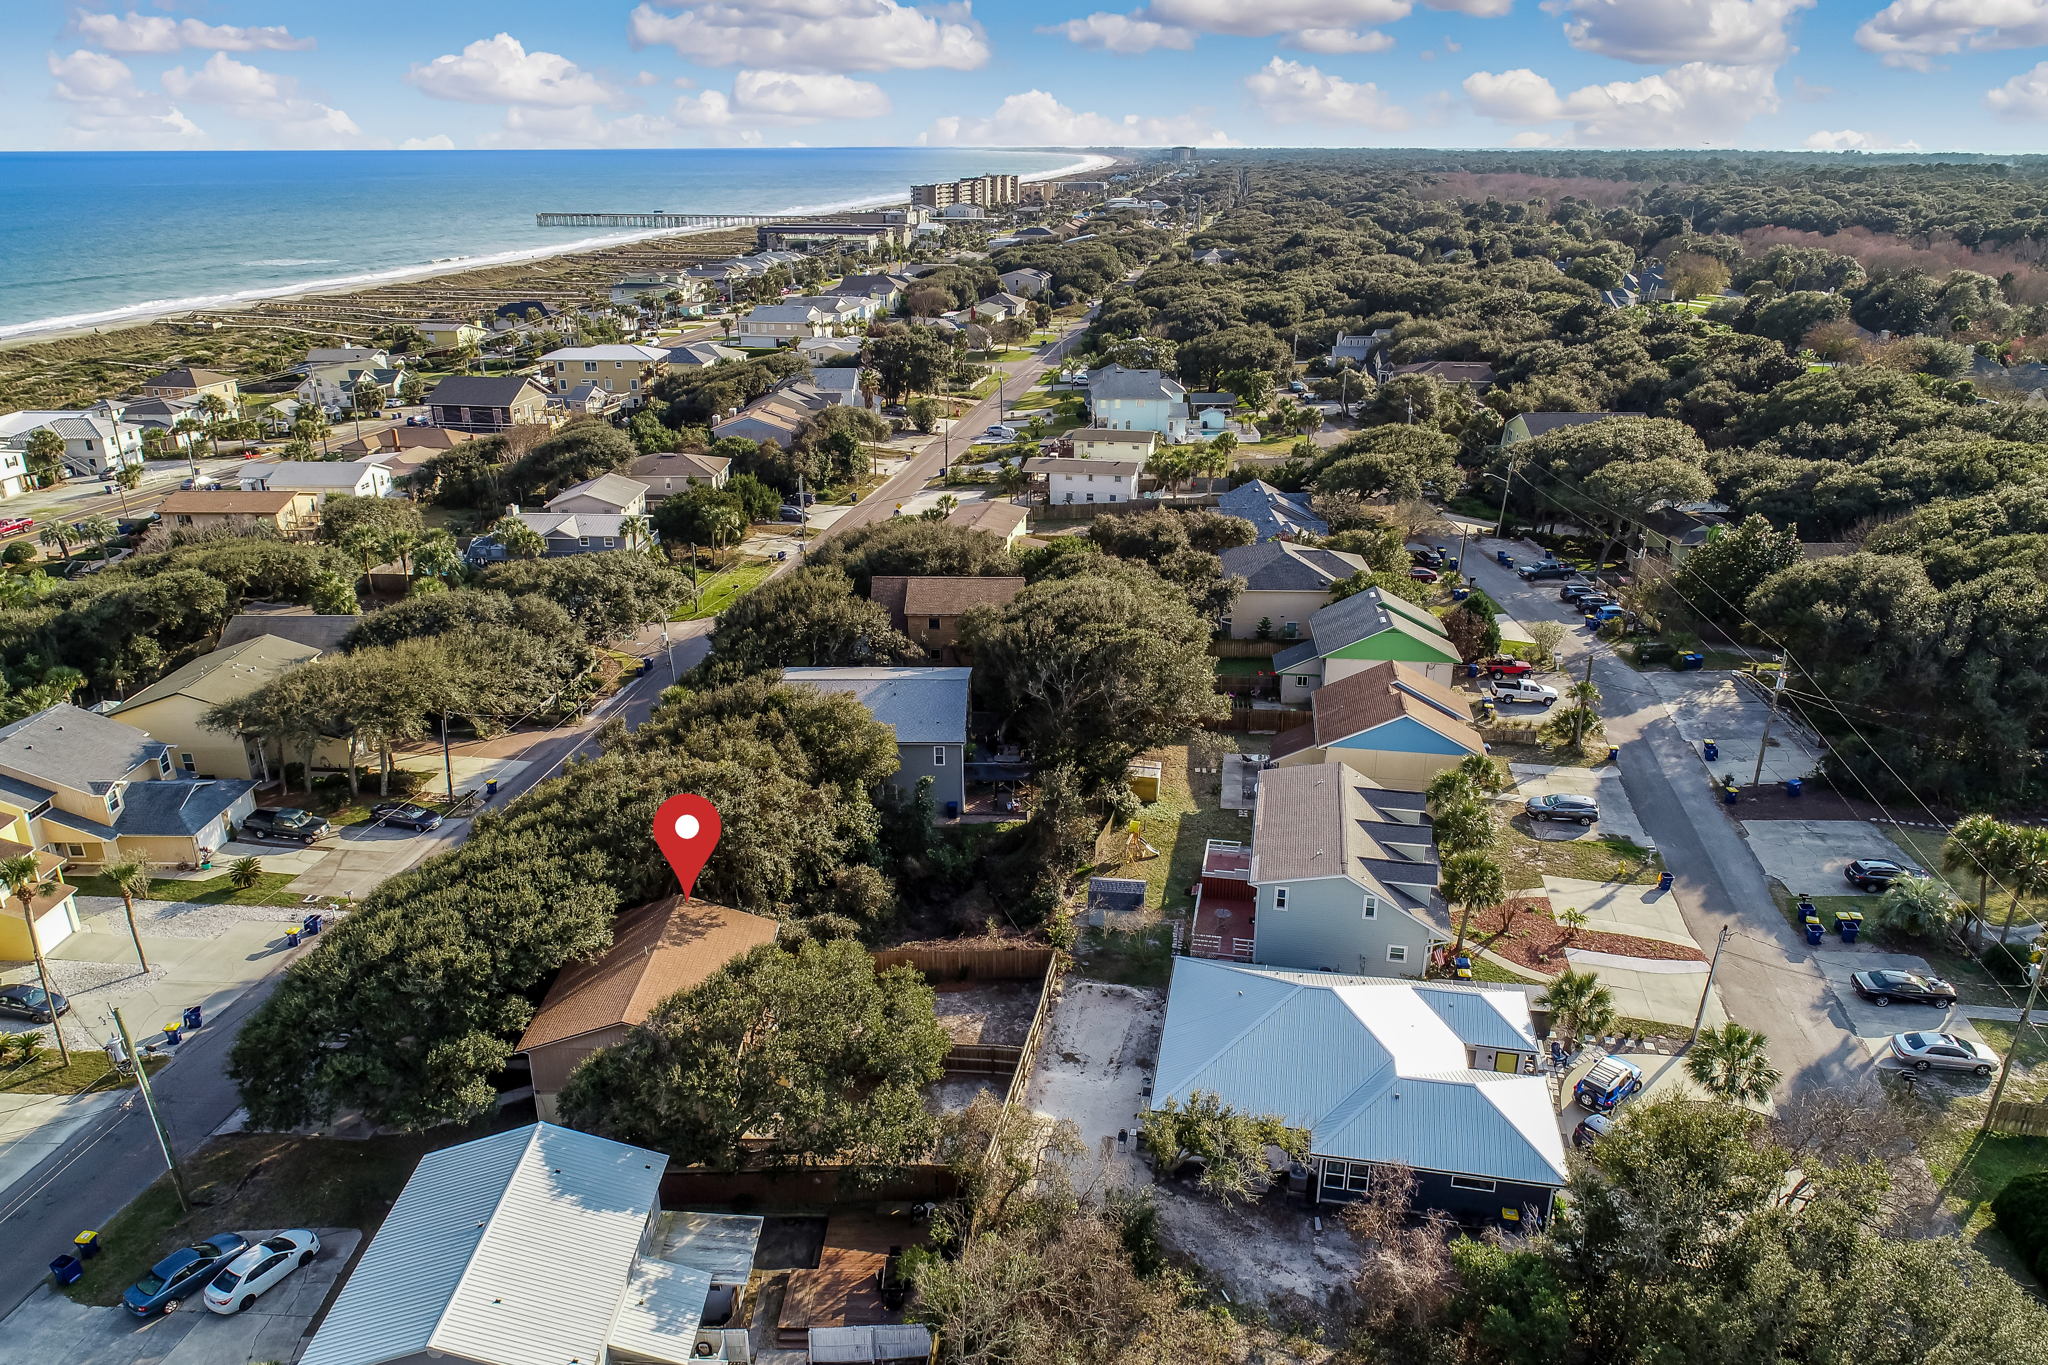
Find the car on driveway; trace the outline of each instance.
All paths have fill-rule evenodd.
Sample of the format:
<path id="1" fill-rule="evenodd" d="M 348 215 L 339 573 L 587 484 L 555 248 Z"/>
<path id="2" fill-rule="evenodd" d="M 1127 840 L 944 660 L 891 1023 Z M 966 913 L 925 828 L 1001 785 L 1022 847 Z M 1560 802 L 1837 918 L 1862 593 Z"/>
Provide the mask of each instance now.
<path id="1" fill-rule="evenodd" d="M 175 1311 L 185 1300 L 200 1294 L 214 1273 L 249 1246 L 247 1239 L 238 1233 L 226 1232 L 175 1252 L 159 1261 L 139 1280 L 124 1292 L 123 1304 L 133 1314 L 142 1318 Z"/>
<path id="2" fill-rule="evenodd" d="M 237 832 L 243 837 L 257 836 L 310 844 L 329 833 L 332 827 L 325 819 L 299 808 L 258 808 L 245 817 Z"/>
<path id="3" fill-rule="evenodd" d="M 1600 586 L 1584 579 L 1564 584 L 1559 591 L 1559 600 L 1575 604 L 1581 597 L 1600 592 Z"/>
<path id="4" fill-rule="evenodd" d="M 55 1017 L 70 1012 L 69 1000 L 61 993 L 48 995 L 39 984 L 18 984 L 0 988 L 0 1014 L 27 1019 L 38 1024 L 52 1023 Z"/>
<path id="5" fill-rule="evenodd" d="M 1533 671 L 1534 665 L 1528 661 L 1507 656 L 1499 656 L 1481 661 L 1480 666 L 1491 680 L 1507 677 L 1521 677 Z"/>
<path id="6" fill-rule="evenodd" d="M 1888 1042 L 1893 1056 L 1916 1071 L 1939 1069 L 1968 1071 L 1980 1077 L 1988 1077 L 1999 1064 L 1999 1058 L 1983 1045 L 1953 1034 L 1929 1032 L 1911 1032 L 1894 1035 Z"/>
<path id="7" fill-rule="evenodd" d="M 1887 1006 L 1895 1002 L 1932 1005 L 1944 1008 L 1953 1007 L 1957 1000 L 1956 987 L 1939 978 L 1897 970 L 1854 972 L 1849 979 L 1857 993 L 1878 1006 Z"/>
<path id="8" fill-rule="evenodd" d="M 294 1270 L 310 1262 L 319 1251 L 319 1240 L 311 1230 L 292 1229 L 245 1248 L 217 1272 L 204 1291 L 203 1300 L 208 1310 L 225 1315 L 240 1312 Z"/>
<path id="9" fill-rule="evenodd" d="M 1498 703 L 1524 702 L 1544 707 L 1552 706 L 1558 699 L 1556 688 L 1534 682 L 1524 677 L 1505 677 L 1496 679 L 1490 684 L 1489 693 Z"/>
<path id="10" fill-rule="evenodd" d="M 1419 564 L 1410 566 L 1408 576 L 1412 579 L 1426 583 L 1434 583 L 1440 580 L 1440 575 L 1437 570 Z"/>
<path id="11" fill-rule="evenodd" d="M 1552 793 L 1531 798 L 1525 805 L 1525 814 L 1533 821 L 1573 821 L 1586 826 L 1594 824 L 1599 818 L 1598 802 L 1592 797 L 1569 793 Z"/>
<path id="12" fill-rule="evenodd" d="M 1569 578 L 1577 572 L 1572 566 L 1552 560 L 1520 564 L 1516 571 L 1524 581 L 1532 582 L 1544 579 Z"/>
<path id="13" fill-rule="evenodd" d="M 1844 869 L 1845 880 L 1862 892 L 1881 892 L 1889 889 L 1893 883 L 1903 877 L 1924 875 L 1920 869 L 1888 859 L 1861 859 L 1850 862 Z"/>
<path id="14" fill-rule="evenodd" d="M 419 831 L 431 831 L 443 824 L 443 816 L 439 813 L 410 802 L 381 803 L 371 808 L 372 816 L 383 823 Z"/>
<path id="15" fill-rule="evenodd" d="M 1600 1138 L 1611 1132 L 1616 1122 L 1615 1116 L 1607 1113 L 1594 1113 L 1579 1122 L 1573 1130 L 1572 1139 L 1575 1146 L 1588 1147 Z"/>
<path id="16" fill-rule="evenodd" d="M 1593 1113 L 1606 1113 L 1617 1107 L 1620 1103 L 1643 1089 L 1642 1071 L 1638 1065 L 1623 1058 L 1609 1056 L 1598 1062 L 1575 1086 L 1574 1097 L 1584 1108 Z"/>

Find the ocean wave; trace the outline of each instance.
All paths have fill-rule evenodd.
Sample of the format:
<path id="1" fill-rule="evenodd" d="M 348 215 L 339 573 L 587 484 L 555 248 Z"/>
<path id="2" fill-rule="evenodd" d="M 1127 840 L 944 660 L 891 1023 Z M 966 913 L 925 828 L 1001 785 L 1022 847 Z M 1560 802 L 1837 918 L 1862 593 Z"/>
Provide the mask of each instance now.
<path id="1" fill-rule="evenodd" d="M 301 267 L 305 266 L 340 263 L 339 258 L 268 258 L 242 262 L 241 265 L 252 267 Z"/>

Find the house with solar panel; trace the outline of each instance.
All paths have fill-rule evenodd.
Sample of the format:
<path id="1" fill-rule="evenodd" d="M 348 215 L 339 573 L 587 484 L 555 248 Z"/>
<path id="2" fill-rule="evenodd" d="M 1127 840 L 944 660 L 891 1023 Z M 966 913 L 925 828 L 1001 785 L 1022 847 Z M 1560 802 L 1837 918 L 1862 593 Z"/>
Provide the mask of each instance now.
<path id="1" fill-rule="evenodd" d="M 1425 608 L 1372 586 L 1315 611 L 1307 620 L 1307 638 L 1275 655 L 1273 663 L 1282 702 L 1305 703 L 1314 689 L 1384 661 L 1403 662 L 1433 682 L 1449 686 L 1462 659 L 1441 622 Z"/>
<path id="2" fill-rule="evenodd" d="M 1207 1093 L 1242 1111 L 1277 1116 L 1310 1134 L 1305 1193 L 1312 1205 L 1350 1202 L 1365 1195 L 1390 1166 L 1413 1171 L 1417 1206 L 1444 1211 L 1465 1223 L 1523 1227 L 1546 1220 L 1567 1177 L 1566 1155 L 1547 1080 L 1536 1074 L 1538 1048 L 1526 995 L 1516 990 L 1284 970 L 1183 957 L 1174 961 L 1152 1093 L 1154 1105 Z"/>

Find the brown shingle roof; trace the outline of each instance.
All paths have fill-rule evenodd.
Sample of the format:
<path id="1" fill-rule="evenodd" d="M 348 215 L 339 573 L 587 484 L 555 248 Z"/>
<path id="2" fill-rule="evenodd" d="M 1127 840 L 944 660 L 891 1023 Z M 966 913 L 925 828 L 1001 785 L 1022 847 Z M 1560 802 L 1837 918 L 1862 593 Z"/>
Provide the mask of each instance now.
<path id="1" fill-rule="evenodd" d="M 614 944 L 597 958 L 572 964 L 559 974 L 517 1047 L 522 1052 L 621 1024 L 639 1024 L 662 999 L 702 983 L 731 960 L 775 939 L 778 925 L 773 920 L 676 896 L 653 902 L 622 913 L 614 923 Z"/>
<path id="2" fill-rule="evenodd" d="M 904 604 L 910 577 L 892 576 L 875 576 L 871 581 L 869 599 L 887 610 L 895 627 L 899 630 L 903 629 L 906 618 Z"/>
<path id="3" fill-rule="evenodd" d="M 159 510 L 163 515 L 205 513 L 233 515 L 274 516 L 308 494 L 292 490 L 274 491 L 191 490 L 170 493 L 160 505 Z"/>
<path id="4" fill-rule="evenodd" d="M 903 608 L 907 617 L 958 615 L 974 605 L 1003 606 L 1012 600 L 1027 584 L 1023 577 L 912 577 L 907 580 Z"/>
<path id="5" fill-rule="evenodd" d="M 1406 715 L 1473 752 L 1484 752 L 1484 742 L 1472 725 L 1444 714 L 1438 707 L 1446 704 L 1469 717 L 1469 706 L 1452 690 L 1430 682 L 1417 671 L 1392 662 L 1382 662 L 1325 685 L 1312 695 L 1315 741 L 1320 744 L 1331 744 Z M 1421 701 L 1404 687 L 1416 691 L 1429 690 L 1430 702 Z"/>
<path id="6" fill-rule="evenodd" d="M 1024 508 L 1003 501 L 986 501 L 966 504 L 954 509 L 946 518 L 948 523 L 972 529 L 984 530 L 1007 538 L 1022 530 L 1027 522 L 1027 514 Z"/>

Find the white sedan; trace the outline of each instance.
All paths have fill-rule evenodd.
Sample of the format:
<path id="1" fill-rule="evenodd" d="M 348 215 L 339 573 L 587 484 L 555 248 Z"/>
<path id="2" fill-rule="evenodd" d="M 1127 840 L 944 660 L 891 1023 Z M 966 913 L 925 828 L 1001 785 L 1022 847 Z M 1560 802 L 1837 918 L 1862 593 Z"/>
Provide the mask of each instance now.
<path id="1" fill-rule="evenodd" d="M 320 1246 L 317 1236 L 309 1230 L 294 1229 L 285 1231 L 246 1248 L 218 1272 L 205 1289 L 203 1298 L 207 1308 L 223 1315 L 239 1313 L 292 1271 L 313 1259 Z"/>
<path id="2" fill-rule="evenodd" d="M 1903 1063 L 1921 1072 L 1936 1068 L 1969 1071 L 1980 1077 L 1988 1077 L 1999 1064 L 1999 1058 L 1982 1044 L 1952 1034 L 1929 1032 L 1909 1032 L 1892 1036 L 1889 1045 L 1891 1053 Z"/>

